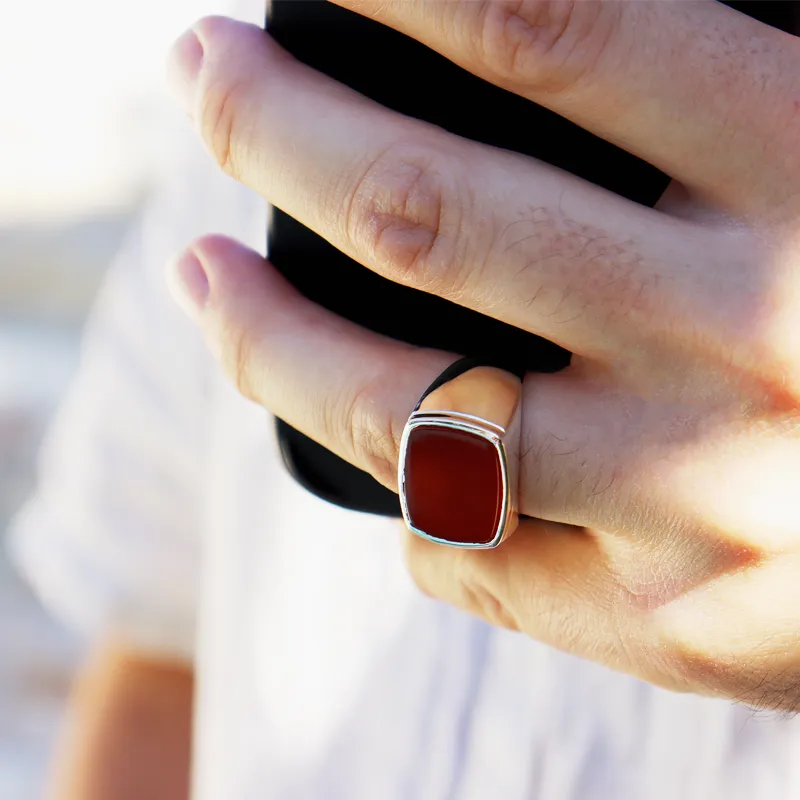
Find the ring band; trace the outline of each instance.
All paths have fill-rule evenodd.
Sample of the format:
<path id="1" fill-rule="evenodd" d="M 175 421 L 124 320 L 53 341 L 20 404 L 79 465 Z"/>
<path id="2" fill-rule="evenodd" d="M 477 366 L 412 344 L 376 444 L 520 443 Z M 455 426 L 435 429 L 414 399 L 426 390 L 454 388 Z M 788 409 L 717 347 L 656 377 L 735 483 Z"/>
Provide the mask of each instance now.
<path id="1" fill-rule="evenodd" d="M 430 541 L 455 547 L 479 549 L 496 547 L 516 529 L 518 522 L 517 501 L 519 454 L 521 381 L 516 376 L 472 359 L 461 359 L 444 371 L 424 393 L 405 426 L 401 442 L 398 475 L 401 506 L 406 525 L 414 533 Z"/>

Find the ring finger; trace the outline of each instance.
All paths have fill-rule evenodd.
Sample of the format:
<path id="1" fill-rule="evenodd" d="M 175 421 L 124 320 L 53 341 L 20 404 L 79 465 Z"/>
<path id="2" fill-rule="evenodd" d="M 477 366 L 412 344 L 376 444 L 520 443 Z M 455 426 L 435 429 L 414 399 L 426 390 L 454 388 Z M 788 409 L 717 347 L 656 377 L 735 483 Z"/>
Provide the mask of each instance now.
<path id="1" fill-rule="evenodd" d="M 306 300 L 256 253 L 219 236 L 201 239 L 174 264 L 171 280 L 183 297 L 194 295 L 192 285 L 208 287 L 203 301 L 191 303 L 191 312 L 229 375 L 245 395 L 396 491 L 399 450 L 404 426 L 424 388 L 456 358 L 453 354 L 413 347 L 368 331 Z M 659 525 L 636 512 L 637 530 L 624 523 L 629 512 L 642 504 L 642 473 L 636 466 L 659 458 L 659 430 L 674 428 L 675 417 L 666 412 L 661 420 L 654 412 L 638 413 L 629 398 L 600 389 L 573 367 L 554 375 L 527 375 L 523 393 L 519 509 L 522 514 L 609 531 L 631 541 L 644 538 Z M 650 446 L 656 455 L 642 452 Z"/>

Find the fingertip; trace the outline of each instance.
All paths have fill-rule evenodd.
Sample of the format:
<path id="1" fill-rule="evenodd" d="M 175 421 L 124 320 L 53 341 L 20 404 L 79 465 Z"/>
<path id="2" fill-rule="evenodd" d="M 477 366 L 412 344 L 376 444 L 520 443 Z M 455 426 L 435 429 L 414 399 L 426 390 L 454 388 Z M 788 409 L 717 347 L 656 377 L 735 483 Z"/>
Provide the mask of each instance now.
<path id="1" fill-rule="evenodd" d="M 211 234 L 198 239 L 168 263 L 166 276 L 168 286 L 175 301 L 190 317 L 196 320 L 212 307 L 218 310 L 229 305 L 229 299 L 234 298 L 239 305 L 244 297 L 252 297 L 258 290 L 257 282 L 265 277 L 264 260 L 260 255 L 232 239 L 221 235 Z"/>
<path id="2" fill-rule="evenodd" d="M 208 277 L 213 303 L 218 306 L 229 296 L 249 296 L 256 292 L 266 276 L 265 261 L 260 254 L 235 240 L 221 234 L 209 234 L 198 239 L 192 245 L 192 249 L 202 264 Z"/>
<path id="3" fill-rule="evenodd" d="M 190 28 L 175 41 L 170 50 L 167 61 L 167 82 L 170 92 L 184 111 L 190 118 L 194 116 L 197 88 L 197 81 L 202 67 L 204 56 L 204 48 L 194 29 Z"/>
<path id="4" fill-rule="evenodd" d="M 175 301 L 190 318 L 197 319 L 204 310 L 208 300 L 210 288 L 207 274 L 203 265 L 192 248 L 187 248 L 168 263 L 167 280 L 170 291 Z"/>
<path id="5" fill-rule="evenodd" d="M 179 104 L 190 117 L 194 119 L 197 102 L 199 79 L 206 61 L 225 61 L 231 48 L 242 50 L 241 45 L 226 41 L 227 37 L 234 36 L 244 31 L 263 32 L 260 28 L 222 16 L 207 16 L 197 21 L 174 42 L 168 53 L 166 68 L 168 88 Z"/>

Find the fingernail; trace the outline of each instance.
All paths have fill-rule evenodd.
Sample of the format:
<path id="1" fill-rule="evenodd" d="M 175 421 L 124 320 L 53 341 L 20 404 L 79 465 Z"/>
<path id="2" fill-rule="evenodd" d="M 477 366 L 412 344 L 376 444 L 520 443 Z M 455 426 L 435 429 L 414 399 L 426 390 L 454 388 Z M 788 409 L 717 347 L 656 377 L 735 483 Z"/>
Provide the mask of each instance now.
<path id="1" fill-rule="evenodd" d="M 210 288 L 206 271 L 200 261 L 191 249 L 187 249 L 171 262 L 168 271 L 168 283 L 173 297 L 178 304 L 190 317 L 195 318 L 204 310 L 208 299 Z"/>
<path id="2" fill-rule="evenodd" d="M 168 85 L 172 93 L 185 112 L 192 118 L 195 106 L 197 78 L 203 63 L 204 52 L 202 44 L 193 29 L 189 29 L 176 40 L 172 47 L 168 58 L 167 73 Z"/>

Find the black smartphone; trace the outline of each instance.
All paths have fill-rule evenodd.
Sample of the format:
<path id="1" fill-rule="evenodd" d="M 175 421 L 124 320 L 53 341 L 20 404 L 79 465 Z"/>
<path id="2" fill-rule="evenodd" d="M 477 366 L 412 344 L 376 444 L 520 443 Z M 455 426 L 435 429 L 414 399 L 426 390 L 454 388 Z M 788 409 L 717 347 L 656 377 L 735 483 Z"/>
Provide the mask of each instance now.
<path id="1" fill-rule="evenodd" d="M 654 205 L 670 180 L 657 169 L 541 107 L 475 77 L 418 42 L 380 24 L 322 0 L 270 0 L 266 23 L 270 35 L 300 60 L 386 106 L 407 115 L 425 120 L 463 137 L 536 157 L 641 204 Z M 552 343 L 439 298 L 389 282 L 345 256 L 319 236 L 276 208 L 272 211 L 268 247 L 271 262 L 307 297 L 344 317 L 380 333 L 415 345 L 442 349 L 505 366 L 541 372 L 554 372 L 568 365 L 570 354 Z M 292 475 L 312 493 L 344 507 L 391 516 L 401 516 L 398 497 L 375 480 L 278 419 L 277 432 L 283 458 Z M 762 1 L 726 4 L 783 29 L 790 27 L 794 3 Z"/>

